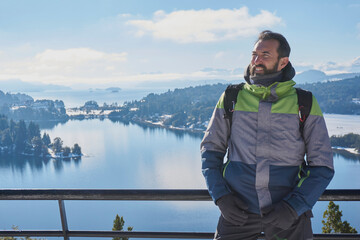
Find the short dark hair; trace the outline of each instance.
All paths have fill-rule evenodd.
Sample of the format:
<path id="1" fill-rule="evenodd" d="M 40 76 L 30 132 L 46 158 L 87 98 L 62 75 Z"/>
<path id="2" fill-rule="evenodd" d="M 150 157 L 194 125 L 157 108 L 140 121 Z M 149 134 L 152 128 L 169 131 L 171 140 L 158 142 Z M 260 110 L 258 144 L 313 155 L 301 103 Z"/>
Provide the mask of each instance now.
<path id="1" fill-rule="evenodd" d="M 278 54 L 279 54 L 279 58 L 285 57 L 289 57 L 291 49 L 289 44 L 285 37 L 282 35 L 278 33 L 273 32 L 269 30 L 265 30 L 260 33 L 256 42 L 256 43 L 260 41 L 271 40 L 273 39 L 278 41 L 279 42 L 279 46 L 277 50 Z"/>

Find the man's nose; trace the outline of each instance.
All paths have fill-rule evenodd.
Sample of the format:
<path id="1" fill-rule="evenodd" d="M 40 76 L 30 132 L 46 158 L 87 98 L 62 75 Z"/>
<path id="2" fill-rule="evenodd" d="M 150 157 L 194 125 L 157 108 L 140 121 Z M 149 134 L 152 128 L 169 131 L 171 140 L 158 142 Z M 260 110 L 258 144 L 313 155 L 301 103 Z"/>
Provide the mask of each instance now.
<path id="1" fill-rule="evenodd" d="M 256 56 L 254 60 L 254 64 L 257 65 L 263 62 L 262 61 L 262 60 L 260 56 Z"/>

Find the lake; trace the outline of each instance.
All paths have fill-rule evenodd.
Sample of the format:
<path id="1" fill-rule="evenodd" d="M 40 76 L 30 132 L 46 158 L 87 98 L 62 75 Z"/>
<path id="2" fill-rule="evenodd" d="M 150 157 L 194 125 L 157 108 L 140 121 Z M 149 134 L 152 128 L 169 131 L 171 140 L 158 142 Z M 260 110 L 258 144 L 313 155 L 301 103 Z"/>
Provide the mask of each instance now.
<path id="1" fill-rule="evenodd" d="M 21 158 L 16 160 L 0 159 L 0 188 L 74 188 L 97 189 L 206 189 L 205 183 L 201 171 L 201 165 L 199 148 L 201 137 L 185 133 L 171 131 L 159 128 L 152 128 L 107 120 L 94 119 L 81 121 L 75 120 L 49 127 L 45 125 L 42 129 L 42 133 L 47 132 L 51 138 L 61 137 L 65 146 L 72 147 L 76 142 L 80 145 L 85 156 L 80 160 L 63 161 L 59 160 L 40 161 L 32 159 Z M 166 202 L 94 201 L 65 201 L 69 230 L 111 230 L 116 213 L 125 218 L 125 228 L 132 225 L 135 231 L 203 231 L 210 232 L 215 230 L 219 212 L 212 202 Z M 57 201 L 0 201 L 0 229 L 10 229 L 14 224 L 23 230 L 44 229 L 48 230 L 61 229 L 61 226 Z M 334 158 L 336 174 L 328 189 L 349 188 L 355 188 L 360 189 L 360 161 L 350 157 L 334 154 Z M 352 132 L 360 133 L 360 116 L 353 116 L 329 114 L 325 115 L 330 135 L 336 135 Z M 340 208 L 343 212 L 343 220 L 347 220 L 352 226 L 360 230 L 359 212 L 360 208 L 360 203 L 354 202 L 340 203 Z M 327 206 L 328 202 L 318 202 L 314 208 L 313 228 L 315 233 L 320 233 L 322 216 Z"/>

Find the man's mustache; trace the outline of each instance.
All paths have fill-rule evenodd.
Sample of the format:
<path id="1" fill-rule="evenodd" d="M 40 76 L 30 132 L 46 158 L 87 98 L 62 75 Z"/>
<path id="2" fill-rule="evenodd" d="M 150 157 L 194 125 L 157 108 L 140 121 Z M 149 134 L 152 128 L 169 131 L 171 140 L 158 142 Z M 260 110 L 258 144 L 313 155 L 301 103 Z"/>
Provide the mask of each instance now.
<path id="1" fill-rule="evenodd" d="M 260 64 L 258 65 L 253 65 L 252 67 L 253 69 L 257 67 L 262 67 L 260 68 L 266 69 L 266 67 L 264 65 Z"/>

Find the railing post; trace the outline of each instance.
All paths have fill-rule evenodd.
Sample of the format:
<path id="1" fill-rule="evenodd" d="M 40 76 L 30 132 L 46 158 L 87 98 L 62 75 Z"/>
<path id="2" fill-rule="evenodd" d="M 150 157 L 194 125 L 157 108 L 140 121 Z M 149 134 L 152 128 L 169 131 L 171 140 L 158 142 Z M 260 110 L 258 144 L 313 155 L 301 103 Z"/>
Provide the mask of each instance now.
<path id="1" fill-rule="evenodd" d="M 64 201 L 60 199 L 58 200 L 60 213 L 62 227 L 63 237 L 64 235 L 64 240 L 69 240 L 68 233 L 68 227 L 66 215 Z"/>

